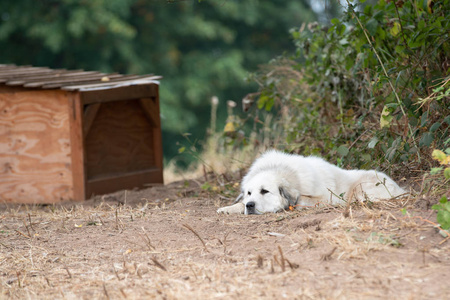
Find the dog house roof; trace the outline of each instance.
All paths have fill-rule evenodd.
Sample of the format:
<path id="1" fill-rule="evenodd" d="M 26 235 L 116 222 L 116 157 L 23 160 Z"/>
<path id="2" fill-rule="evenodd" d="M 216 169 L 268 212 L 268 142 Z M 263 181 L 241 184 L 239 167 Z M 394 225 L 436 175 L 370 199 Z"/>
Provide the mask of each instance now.
<path id="1" fill-rule="evenodd" d="M 32 89 L 59 89 L 69 91 L 86 91 L 110 89 L 134 85 L 143 85 L 151 83 L 159 84 L 160 76 L 156 76 L 151 74 L 147 75 L 126 75 L 115 73 L 104 73 L 93 71 L 76 70 L 52 69 L 44 67 L 21 66 L 0 64 L 0 83 L 9 86 L 19 86 Z"/>

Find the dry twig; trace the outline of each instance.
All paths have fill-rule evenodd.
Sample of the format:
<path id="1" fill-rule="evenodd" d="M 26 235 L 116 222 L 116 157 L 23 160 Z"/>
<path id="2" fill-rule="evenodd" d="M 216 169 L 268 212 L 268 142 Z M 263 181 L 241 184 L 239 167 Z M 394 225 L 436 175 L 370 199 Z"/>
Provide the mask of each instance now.
<path id="1" fill-rule="evenodd" d="M 183 224 L 183 226 L 192 232 L 202 243 L 206 251 L 208 252 L 208 251 L 207 247 L 205 243 L 198 233 L 190 226 L 187 224 Z"/>

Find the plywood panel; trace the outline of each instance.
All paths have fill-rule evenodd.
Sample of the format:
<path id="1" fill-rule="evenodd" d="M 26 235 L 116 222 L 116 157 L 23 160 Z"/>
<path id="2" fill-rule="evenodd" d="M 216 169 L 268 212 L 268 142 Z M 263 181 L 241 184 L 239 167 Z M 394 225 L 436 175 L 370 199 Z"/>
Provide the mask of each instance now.
<path id="1" fill-rule="evenodd" d="M 73 199 L 79 201 L 86 199 L 85 195 L 86 187 L 85 153 L 84 144 L 83 127 L 84 129 L 83 105 L 80 98 L 80 94 L 78 92 L 68 93 L 69 107 L 69 119 L 70 129 L 71 151 L 71 166 L 73 182 Z"/>
<path id="2" fill-rule="evenodd" d="M 84 104 L 88 104 L 95 103 L 115 101 L 131 99 L 148 98 L 157 97 L 159 86 L 157 83 L 154 84 L 138 85 L 122 87 L 111 89 L 102 89 L 85 92 L 81 93 L 81 98 Z"/>
<path id="3" fill-rule="evenodd" d="M 124 189 L 130 189 L 136 187 L 141 188 L 148 187 L 148 183 L 163 183 L 163 179 L 162 170 L 158 168 L 154 168 L 147 170 L 124 174 L 108 177 L 104 177 L 93 179 L 87 182 L 87 194 L 90 198 L 90 196 L 102 194 Z"/>
<path id="4" fill-rule="evenodd" d="M 138 100 L 127 100 L 125 101 L 103 102 L 99 108 L 93 121 L 90 130 L 86 135 L 85 146 L 87 174 L 87 180 L 120 174 L 124 175 L 128 173 L 150 169 L 156 167 L 155 156 L 153 145 L 154 141 L 153 128 L 150 121 L 147 117 Z"/>
<path id="5" fill-rule="evenodd" d="M 15 202 L 32 203 L 53 202 L 72 198 L 72 182 L 70 148 L 70 138 L 68 114 L 68 103 L 65 92 L 59 91 L 29 91 L 31 92 L 0 93 L 0 202 Z"/>

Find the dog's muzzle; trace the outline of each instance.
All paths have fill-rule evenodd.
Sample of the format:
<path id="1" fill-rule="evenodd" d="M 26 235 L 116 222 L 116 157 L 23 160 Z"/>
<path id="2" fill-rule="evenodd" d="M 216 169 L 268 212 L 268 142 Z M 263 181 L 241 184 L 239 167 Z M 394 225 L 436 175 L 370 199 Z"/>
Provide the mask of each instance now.
<path id="1" fill-rule="evenodd" d="M 256 214 L 255 206 L 255 202 L 251 201 L 246 204 L 246 210 L 248 215 L 252 214 Z"/>

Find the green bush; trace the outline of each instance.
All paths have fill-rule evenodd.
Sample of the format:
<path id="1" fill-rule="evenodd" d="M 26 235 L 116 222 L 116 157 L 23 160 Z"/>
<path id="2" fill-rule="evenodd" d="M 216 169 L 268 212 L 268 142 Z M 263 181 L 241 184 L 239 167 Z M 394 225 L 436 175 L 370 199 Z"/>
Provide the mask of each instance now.
<path id="1" fill-rule="evenodd" d="M 450 143 L 449 130 L 450 126 L 450 33 L 450 1 L 387 1 L 381 0 L 374 5 L 358 6 L 349 4 L 341 17 L 332 20 L 328 27 L 315 23 L 290 30 L 297 49 L 295 56 L 276 58 L 249 78 L 259 84 L 259 92 L 247 96 L 246 101 L 254 101 L 258 105 L 250 111 L 248 120 L 253 120 L 252 132 L 257 131 L 267 139 L 267 132 L 273 132 L 271 145 L 302 154 L 316 154 L 324 157 L 346 167 L 373 168 L 389 169 L 398 175 L 409 175 L 416 170 L 429 170 L 434 164 L 431 155 L 432 149 L 446 149 Z M 263 122 L 268 115 L 272 116 L 270 123 Z"/>

